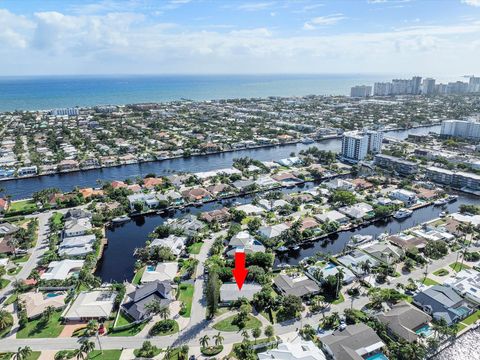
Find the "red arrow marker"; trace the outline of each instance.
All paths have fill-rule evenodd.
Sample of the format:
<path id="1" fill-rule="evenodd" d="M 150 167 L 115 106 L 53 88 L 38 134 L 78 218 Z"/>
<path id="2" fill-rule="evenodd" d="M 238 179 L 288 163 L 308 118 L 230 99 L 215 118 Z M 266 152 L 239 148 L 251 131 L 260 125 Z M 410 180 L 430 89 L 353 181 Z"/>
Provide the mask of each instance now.
<path id="1" fill-rule="evenodd" d="M 237 250 L 235 253 L 235 267 L 232 271 L 234 277 L 238 287 L 240 291 L 245 281 L 246 277 L 248 273 L 248 269 L 245 268 L 245 261 L 246 257 L 244 251 L 242 250 Z"/>

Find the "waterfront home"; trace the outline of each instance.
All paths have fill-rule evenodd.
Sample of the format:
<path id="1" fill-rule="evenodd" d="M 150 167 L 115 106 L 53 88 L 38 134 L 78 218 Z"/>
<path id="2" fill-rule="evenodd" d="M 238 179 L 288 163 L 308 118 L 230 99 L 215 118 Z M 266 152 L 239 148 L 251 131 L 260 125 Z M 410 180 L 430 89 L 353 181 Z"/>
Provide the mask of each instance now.
<path id="1" fill-rule="evenodd" d="M 142 193 L 134 193 L 136 194 L 128 195 L 127 197 L 130 207 L 131 210 L 134 210 L 136 204 L 140 204 L 147 207 L 151 209 L 159 206 L 159 201 L 155 193 L 150 193 L 146 194 Z"/>
<path id="2" fill-rule="evenodd" d="M 63 237 L 71 237 L 84 235 L 88 232 L 92 230 L 92 225 L 89 218 L 72 218 L 72 219 L 65 221 L 63 232 Z"/>
<path id="3" fill-rule="evenodd" d="M 149 190 L 152 190 L 156 188 L 154 187 L 161 186 L 164 182 L 165 181 L 161 178 L 148 177 L 143 180 L 143 187 Z"/>
<path id="4" fill-rule="evenodd" d="M 5 223 L 0 223 L 0 236 L 3 236 L 12 234 L 18 231 L 19 229 L 20 228 L 15 225 L 7 222 L 3 222 Z"/>
<path id="5" fill-rule="evenodd" d="M 83 219 L 81 218 L 90 219 L 90 221 L 92 217 L 92 213 L 81 209 L 75 208 L 73 209 L 69 209 L 63 216 L 63 218 L 66 222 L 66 220 L 77 219 Z"/>
<path id="6" fill-rule="evenodd" d="M 197 178 L 203 181 L 214 177 L 218 175 L 228 175 L 226 176 L 235 175 L 241 175 L 242 173 L 241 171 L 237 169 L 232 167 L 233 168 L 225 168 L 209 171 L 203 172 L 199 172 L 194 174 Z"/>
<path id="7" fill-rule="evenodd" d="M 8 235 L 1 239 L 0 240 L 0 254 L 9 255 L 13 254 L 15 251 L 15 247 L 12 246 L 10 242 L 11 236 L 13 235 Z"/>
<path id="8" fill-rule="evenodd" d="M 387 311 L 376 316 L 379 321 L 387 326 L 389 333 L 408 342 L 413 342 L 418 341 L 420 336 L 423 334 L 427 335 L 431 331 L 428 325 L 433 318 L 419 309 L 404 301 L 398 303 L 393 305 L 390 310 Z"/>
<path id="9" fill-rule="evenodd" d="M 53 307 L 55 310 L 62 309 L 66 306 L 65 302 L 67 297 L 67 294 L 63 292 L 56 292 L 44 293 L 36 291 L 35 292 L 31 291 L 32 292 L 23 293 L 18 295 L 18 300 L 23 304 L 23 308 L 26 312 L 28 318 L 30 319 L 35 318 L 41 316 L 47 307 Z"/>
<path id="10" fill-rule="evenodd" d="M 341 213 L 342 213 L 355 220 L 359 220 L 373 217 L 374 215 L 373 207 L 369 204 L 361 202 L 353 205 L 349 206 L 342 207 L 337 210 Z"/>
<path id="11" fill-rule="evenodd" d="M 64 280 L 78 274 L 84 265 L 84 260 L 74 260 L 66 259 L 59 261 L 53 261 L 49 263 L 48 268 L 42 275 L 41 273 L 41 279 L 46 280 Z"/>
<path id="12" fill-rule="evenodd" d="M 343 179 L 339 178 L 335 178 L 323 183 L 328 189 L 333 190 L 342 190 L 353 191 L 355 187 L 352 183 Z"/>
<path id="13" fill-rule="evenodd" d="M 375 242 L 377 243 L 365 244 L 358 247 L 363 251 L 374 257 L 382 262 L 390 264 L 398 262 L 402 257 L 404 255 L 404 251 L 400 248 L 386 242 Z"/>
<path id="14" fill-rule="evenodd" d="M 281 173 L 273 175 L 271 178 L 280 183 L 284 186 L 292 186 L 302 182 L 302 180 L 297 177 L 293 174 L 289 172 L 283 172 L 285 173 Z"/>
<path id="15" fill-rule="evenodd" d="M 4 198 L 0 198 L 0 212 L 3 212 L 7 211 L 10 204 L 10 202 L 9 200 Z"/>
<path id="16" fill-rule="evenodd" d="M 269 188 L 279 186 L 279 183 L 273 179 L 269 176 L 262 176 L 255 180 L 255 184 L 261 188 Z"/>
<path id="17" fill-rule="evenodd" d="M 234 187 L 241 192 L 243 192 L 253 188 L 255 186 L 255 182 L 252 180 L 246 179 L 248 180 L 238 180 L 232 183 L 233 187 Z"/>
<path id="18" fill-rule="evenodd" d="M 351 181 L 351 182 L 355 188 L 356 189 L 364 190 L 366 189 L 370 189 L 374 187 L 374 185 L 370 182 L 365 179 L 361 178 L 356 178 L 352 180 Z"/>
<path id="19" fill-rule="evenodd" d="M 304 341 L 297 337 L 293 342 L 285 342 L 278 344 L 277 348 L 270 349 L 264 352 L 257 354 L 259 360 L 326 360 L 325 355 L 320 348 L 311 341 Z"/>
<path id="20" fill-rule="evenodd" d="M 302 219 L 301 218 L 301 223 L 300 232 L 303 232 L 307 230 L 314 231 L 319 228 L 319 224 L 314 218 L 310 217 L 306 217 Z"/>
<path id="21" fill-rule="evenodd" d="M 258 201 L 258 205 L 262 207 L 268 211 L 273 210 L 274 210 L 290 205 L 288 202 L 282 199 L 274 200 L 273 200 L 262 199 Z"/>
<path id="22" fill-rule="evenodd" d="M 308 267 L 307 271 L 307 275 L 308 275 L 318 281 L 323 283 L 327 277 L 332 276 L 336 276 L 341 271 L 343 275 L 343 283 L 348 284 L 352 283 L 356 278 L 355 274 L 349 269 L 343 266 L 332 264 L 334 263 L 329 263 L 321 265 L 312 265 Z"/>
<path id="23" fill-rule="evenodd" d="M 84 256 L 93 251 L 93 246 L 96 240 L 96 236 L 92 234 L 90 235 L 85 235 L 69 237 L 65 237 L 61 242 L 59 246 L 58 251 L 60 256 L 69 256 L 73 257 L 80 256 Z"/>
<path id="24" fill-rule="evenodd" d="M 415 249 L 422 250 L 425 246 L 428 241 L 424 238 L 401 232 L 401 233 L 395 234 L 387 237 L 388 241 L 400 247 L 405 250 L 410 249 L 417 248 Z"/>
<path id="25" fill-rule="evenodd" d="M 355 249 L 348 254 L 337 258 L 338 261 L 344 266 L 351 269 L 354 273 L 358 274 L 365 275 L 365 270 L 361 267 L 365 263 L 369 263 L 370 267 L 374 267 L 378 265 L 379 261 L 367 254 L 359 250 Z"/>
<path id="26" fill-rule="evenodd" d="M 126 188 L 127 186 L 127 184 L 122 181 L 113 181 L 112 180 L 111 185 L 113 189 L 122 188 Z"/>
<path id="27" fill-rule="evenodd" d="M 294 295 L 299 297 L 310 296 L 320 293 L 320 288 L 317 283 L 306 276 L 302 274 L 290 274 L 292 275 L 282 273 L 275 277 L 273 281 L 276 288 L 279 292 L 285 295 Z"/>
<path id="28" fill-rule="evenodd" d="M 348 222 L 349 218 L 344 214 L 343 214 L 336 210 L 332 210 L 322 214 L 318 214 L 314 215 L 315 219 L 316 219 L 322 223 L 336 222 L 340 224 L 344 224 Z"/>
<path id="29" fill-rule="evenodd" d="M 212 199 L 213 198 L 212 194 L 205 189 L 200 187 L 195 187 L 197 188 L 193 188 L 186 190 L 182 191 L 182 195 L 185 200 L 189 202 L 194 202 L 207 201 Z"/>
<path id="30" fill-rule="evenodd" d="M 156 281 L 171 281 L 172 283 L 178 272 L 178 262 L 160 262 L 155 266 L 147 265 L 141 279 L 141 283 L 143 284 Z"/>
<path id="31" fill-rule="evenodd" d="M 198 220 L 196 216 L 192 215 L 188 215 L 181 218 L 176 219 L 168 222 L 169 226 L 175 229 L 180 229 L 186 237 L 192 237 L 196 235 L 206 227 L 206 226 L 202 221 Z"/>
<path id="32" fill-rule="evenodd" d="M 435 241 L 442 240 L 448 242 L 455 240 L 455 236 L 447 232 L 445 232 L 439 231 L 430 227 L 426 225 L 425 224 L 422 228 L 418 228 L 414 229 L 411 230 L 412 235 L 431 241 Z"/>
<path id="33" fill-rule="evenodd" d="M 207 186 L 207 191 L 211 193 L 214 197 L 222 197 L 230 195 L 232 192 L 230 186 L 226 184 L 215 184 L 208 187 Z"/>
<path id="34" fill-rule="evenodd" d="M 103 197 L 104 195 L 104 191 L 99 189 L 87 188 L 83 188 L 79 190 L 80 193 L 84 199 L 89 199 L 92 197 Z"/>
<path id="35" fill-rule="evenodd" d="M 279 237 L 284 231 L 288 230 L 290 226 L 288 224 L 284 223 L 280 223 L 275 225 L 263 226 L 258 229 L 258 234 L 263 238 L 267 239 L 271 239 Z"/>
<path id="36" fill-rule="evenodd" d="M 288 158 L 284 158 L 276 161 L 279 165 L 287 167 L 290 167 L 302 164 L 302 160 L 298 157 L 290 157 Z"/>
<path id="37" fill-rule="evenodd" d="M 405 206 L 409 207 L 415 204 L 418 200 L 417 195 L 415 192 L 403 189 L 398 189 L 393 191 L 388 195 L 393 199 L 399 200 L 403 202 Z"/>
<path id="38" fill-rule="evenodd" d="M 62 316 L 67 321 L 81 321 L 98 320 L 103 321 L 108 320 L 113 310 L 115 299 L 118 293 L 108 290 L 94 290 L 92 291 L 85 291 L 81 292 Z"/>
<path id="39" fill-rule="evenodd" d="M 223 283 L 220 289 L 220 301 L 223 303 L 230 303 L 240 299 L 241 298 L 245 298 L 250 301 L 253 300 L 253 296 L 258 292 L 260 292 L 262 288 L 260 284 L 254 283 L 244 283 L 240 290 L 239 290 L 236 282 L 232 282 L 230 283 Z"/>
<path id="40" fill-rule="evenodd" d="M 243 250 L 246 254 L 251 253 L 261 252 L 265 252 L 265 248 L 262 244 L 246 231 L 241 231 L 232 237 L 228 245 L 231 250 L 228 251 L 227 254 L 229 257 L 233 256 L 237 250 Z"/>
<path id="41" fill-rule="evenodd" d="M 160 203 L 161 202 L 165 202 L 172 205 L 177 206 L 184 204 L 184 200 L 181 194 L 173 190 L 169 190 L 164 193 L 157 193 L 156 196 Z"/>
<path id="42" fill-rule="evenodd" d="M 465 318 L 473 312 L 473 308 L 458 294 L 451 287 L 440 285 L 435 285 L 417 294 L 413 298 L 413 303 L 421 308 L 422 310 L 436 319 L 443 318 L 449 326 Z"/>
<path id="43" fill-rule="evenodd" d="M 353 325 L 349 325 L 344 329 L 336 329 L 333 333 L 321 338 L 323 348 L 330 357 L 335 360 L 352 360 L 375 359 L 381 359 L 386 357 L 374 357 L 375 354 L 381 354 L 381 350 L 386 346 L 373 329 L 363 323 Z"/>
<path id="44" fill-rule="evenodd" d="M 480 274 L 478 271 L 471 269 L 464 269 L 454 275 L 453 275 L 444 281 L 444 285 L 450 287 L 460 295 L 472 302 L 480 306 Z"/>
<path id="45" fill-rule="evenodd" d="M 167 238 L 159 239 L 155 239 L 151 242 L 149 246 L 152 247 L 158 246 L 159 247 L 165 247 L 171 250 L 171 251 L 174 255 L 178 256 L 181 254 L 185 247 L 185 245 L 187 238 L 182 236 L 178 236 L 171 234 L 173 235 L 169 235 Z"/>
<path id="46" fill-rule="evenodd" d="M 272 161 L 262 161 L 262 164 L 269 169 L 276 169 L 281 167 L 282 166 L 277 163 Z"/>
<path id="47" fill-rule="evenodd" d="M 58 163 L 58 169 L 60 172 L 64 171 L 68 171 L 75 170 L 79 169 L 79 164 L 76 160 L 70 159 L 65 159 Z"/>
<path id="48" fill-rule="evenodd" d="M 172 288 L 169 281 L 154 281 L 138 287 L 135 291 L 127 294 L 126 300 L 121 306 L 121 310 L 130 316 L 133 320 L 138 321 L 147 319 L 150 316 L 147 305 L 157 300 L 162 306 L 169 306 L 173 299 Z"/>
<path id="49" fill-rule="evenodd" d="M 264 209 L 255 205 L 251 204 L 246 204 L 238 206 L 235 209 L 238 211 L 242 211 L 246 213 L 244 214 L 251 215 L 259 215 L 264 213 L 265 211 Z"/>
<path id="50" fill-rule="evenodd" d="M 230 220 L 231 216 L 230 212 L 229 212 L 228 208 L 224 207 L 223 208 L 210 211 L 201 213 L 199 217 L 199 219 L 208 223 L 216 222 L 221 224 L 225 224 Z"/>

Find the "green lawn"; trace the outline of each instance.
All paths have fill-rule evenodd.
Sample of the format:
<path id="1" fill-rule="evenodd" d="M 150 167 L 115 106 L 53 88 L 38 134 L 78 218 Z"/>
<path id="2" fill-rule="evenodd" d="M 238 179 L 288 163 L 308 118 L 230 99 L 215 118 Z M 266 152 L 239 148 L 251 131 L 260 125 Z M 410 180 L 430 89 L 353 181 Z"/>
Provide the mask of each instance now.
<path id="1" fill-rule="evenodd" d="M 477 311 L 468 317 L 461 321 L 463 323 L 467 325 L 470 325 L 474 323 L 478 320 L 480 319 L 480 310 Z"/>
<path id="2" fill-rule="evenodd" d="M 22 267 L 20 266 L 16 266 L 15 268 L 11 268 L 7 270 L 8 275 L 12 276 L 16 275 L 21 271 Z"/>
<path id="3" fill-rule="evenodd" d="M 248 320 L 247 320 L 244 328 L 240 329 L 237 325 L 233 324 L 232 323 L 235 317 L 235 315 L 233 315 L 213 325 L 213 328 L 219 331 L 232 332 L 236 332 L 245 329 L 253 329 L 259 327 L 262 325 L 260 321 L 256 318 L 251 315 L 248 315 Z"/>
<path id="4" fill-rule="evenodd" d="M 445 276 L 449 274 L 449 271 L 446 269 L 442 269 L 444 268 L 437 270 L 436 271 L 432 273 L 437 276 Z"/>
<path id="5" fill-rule="evenodd" d="M 15 294 L 10 295 L 6 301 L 4 302 L 4 306 L 7 306 L 12 304 L 16 301 L 18 297 L 17 294 L 13 293 Z"/>
<path id="6" fill-rule="evenodd" d="M 52 215 L 51 219 L 52 223 L 57 226 L 61 226 L 62 224 L 63 215 L 60 213 L 56 212 Z"/>
<path id="7" fill-rule="evenodd" d="M 427 286 L 429 286 L 438 285 L 439 283 L 434 280 L 427 277 L 427 278 L 424 279 L 422 283 Z"/>
<path id="8" fill-rule="evenodd" d="M 5 330 L 0 331 L 0 338 L 2 338 L 8 334 L 9 334 L 10 330 L 11 330 L 12 326 L 10 326 L 4 329 Z M 6 318 L 10 318 L 13 324 L 13 316 L 9 313 L 8 312 Z"/>
<path id="9" fill-rule="evenodd" d="M 30 253 L 29 255 L 28 253 L 24 255 L 19 257 L 12 258 L 12 261 L 15 263 L 22 263 L 28 261 L 29 257 L 30 259 Z"/>
<path id="10" fill-rule="evenodd" d="M 103 353 L 99 350 L 94 350 L 88 354 L 88 358 L 86 359 L 109 360 L 116 360 L 120 359 L 121 354 L 123 350 L 104 350 Z"/>
<path id="11" fill-rule="evenodd" d="M 31 200 L 22 200 L 20 201 L 15 201 L 11 202 L 8 212 L 15 212 L 26 211 L 28 212 L 37 210 L 37 206 L 35 202 Z"/>
<path id="12" fill-rule="evenodd" d="M 468 326 L 462 323 L 458 323 L 457 326 L 457 333 L 458 333 L 467 327 Z"/>
<path id="13" fill-rule="evenodd" d="M 17 332 L 16 337 L 20 339 L 29 338 L 54 338 L 59 336 L 64 327 L 60 322 L 61 311 L 55 311 L 48 323 L 43 325 L 41 318 L 36 319 L 28 322 L 26 326 Z"/>
<path id="14" fill-rule="evenodd" d="M 339 296 L 340 297 L 332 302 L 330 303 L 334 305 L 339 304 L 345 301 L 343 294 L 340 291 Z"/>
<path id="15" fill-rule="evenodd" d="M 465 269 L 470 269 L 471 267 L 465 264 L 464 263 L 462 267 L 462 264 L 460 262 L 456 262 L 449 265 L 454 271 L 458 272 Z"/>
<path id="16" fill-rule="evenodd" d="M 10 282 L 10 280 L 6 279 L 0 279 L 0 289 L 2 289 L 6 287 Z"/>
<path id="17" fill-rule="evenodd" d="M 137 324 L 127 329 L 116 331 L 110 329 L 108 336 L 118 337 L 125 336 L 134 336 L 138 334 L 145 326 L 147 322 L 142 322 L 144 323 Z"/>
<path id="18" fill-rule="evenodd" d="M 187 249 L 189 254 L 199 254 L 202 246 L 203 244 L 203 242 L 197 242 L 190 245 L 189 245 Z"/>
<path id="19" fill-rule="evenodd" d="M 132 284 L 135 285 L 139 285 L 144 272 L 146 268 L 145 266 L 144 266 L 136 272 L 134 277 L 132 281 Z"/>
<path id="20" fill-rule="evenodd" d="M 36 360 L 40 357 L 41 353 L 40 351 L 32 351 L 32 353 L 27 357 L 23 360 Z M 12 359 L 13 355 L 13 353 L 0 353 L 0 360 L 8 360 Z"/>
<path id="21" fill-rule="evenodd" d="M 178 300 L 182 301 L 185 306 L 185 310 L 184 312 L 180 311 L 180 315 L 187 318 L 191 316 L 191 311 L 194 289 L 194 288 L 193 284 L 183 283 L 179 285 L 178 292 Z"/>
<path id="22" fill-rule="evenodd" d="M 127 325 L 133 322 L 129 317 L 122 312 L 124 311 L 120 311 L 116 324 L 116 327 L 119 327 Z"/>
<path id="23" fill-rule="evenodd" d="M 166 319 L 168 320 L 161 320 L 156 323 L 150 330 L 149 335 L 154 336 L 166 336 L 174 334 L 178 332 L 179 332 L 179 325 L 176 321 L 171 319 Z M 168 330 L 164 330 L 165 328 L 161 327 L 165 325 L 169 326 Z"/>

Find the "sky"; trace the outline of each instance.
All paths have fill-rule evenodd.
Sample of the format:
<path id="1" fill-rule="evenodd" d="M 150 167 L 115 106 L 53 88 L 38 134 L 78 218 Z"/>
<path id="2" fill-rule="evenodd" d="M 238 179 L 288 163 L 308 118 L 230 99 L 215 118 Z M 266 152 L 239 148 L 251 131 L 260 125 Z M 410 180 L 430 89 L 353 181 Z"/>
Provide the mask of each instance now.
<path id="1" fill-rule="evenodd" d="M 480 0 L 227 0 L 81 0 L 0 0 L 0 76 L 86 74 L 225 74 L 370 73 L 406 73 L 427 76 L 459 76 L 467 74 L 480 74 Z"/>

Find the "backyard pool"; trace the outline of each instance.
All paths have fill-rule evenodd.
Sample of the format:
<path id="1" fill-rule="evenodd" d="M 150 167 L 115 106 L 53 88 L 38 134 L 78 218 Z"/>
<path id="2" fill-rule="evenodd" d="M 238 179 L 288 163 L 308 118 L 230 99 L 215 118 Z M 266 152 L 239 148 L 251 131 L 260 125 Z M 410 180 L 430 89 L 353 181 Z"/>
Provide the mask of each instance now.
<path id="1" fill-rule="evenodd" d="M 378 353 L 376 354 L 371 356 L 365 359 L 368 360 L 388 360 L 388 358 L 382 353 Z"/>
<path id="2" fill-rule="evenodd" d="M 425 325 L 416 330 L 415 333 L 420 336 L 424 335 L 422 336 L 428 337 L 432 335 L 433 331 L 429 325 Z"/>

